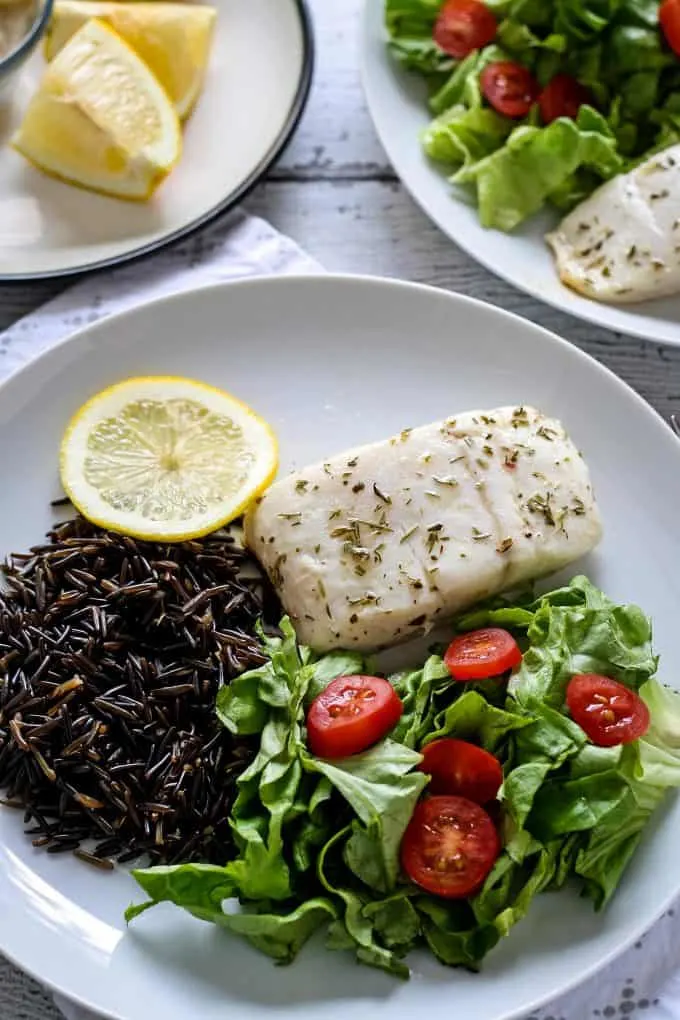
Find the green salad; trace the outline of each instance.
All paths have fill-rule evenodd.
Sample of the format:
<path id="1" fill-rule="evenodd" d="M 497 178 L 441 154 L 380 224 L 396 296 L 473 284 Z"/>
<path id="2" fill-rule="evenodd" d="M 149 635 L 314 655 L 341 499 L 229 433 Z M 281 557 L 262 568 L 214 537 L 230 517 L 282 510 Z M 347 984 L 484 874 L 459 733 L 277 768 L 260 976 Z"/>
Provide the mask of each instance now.
<path id="1" fill-rule="evenodd" d="M 548 203 L 565 213 L 589 195 L 598 185 L 680 139 L 680 3 L 671 0 L 555 0 L 385 0 L 390 52 L 404 67 L 425 77 L 429 87 L 429 106 L 434 118 L 421 136 L 426 155 L 451 170 L 451 182 L 469 189 L 477 204 L 482 225 L 510 231 Z"/>
<path id="2" fill-rule="evenodd" d="M 222 722 L 232 733 L 259 738 L 259 754 L 238 780 L 239 793 L 230 819 L 239 855 L 222 866 L 197 863 L 137 870 L 133 874 L 149 900 L 126 911 L 128 921 L 164 900 L 246 939 L 281 964 L 291 961 L 314 931 L 324 930 L 329 949 L 353 951 L 358 960 L 404 978 L 410 973 L 404 956 L 416 946 L 427 947 L 443 964 L 474 968 L 527 912 L 535 895 L 574 882 L 600 910 L 614 893 L 650 817 L 669 787 L 680 786 L 680 696 L 653 679 L 658 663 L 651 646 L 651 625 L 639 607 L 615 604 L 582 576 L 565 586 L 542 596 L 495 601 L 457 621 L 457 637 L 444 656 L 433 653 L 420 669 L 389 676 L 391 697 L 400 702 L 396 725 L 361 753 L 325 759 L 312 753 L 312 713 L 339 677 L 370 680 L 375 666 L 354 653 L 336 652 L 319 656 L 297 643 L 291 623 L 283 619 L 280 636 L 267 639 L 268 663 L 237 678 L 219 693 L 217 711 Z M 430 795 L 437 775 L 427 775 L 428 745 L 467 747 L 496 765 L 502 785 L 483 808 L 462 797 Z M 480 868 L 466 828 L 442 829 L 445 838 L 434 857 L 427 846 L 418 859 L 423 877 L 413 870 L 417 818 L 442 803 L 484 817 L 486 843 L 482 879 L 468 895 L 460 895 L 467 867 Z M 450 651 L 462 642 L 473 649 L 481 628 L 492 628 L 518 651 L 514 669 L 492 679 L 461 680 Z M 599 744 L 585 734 L 592 726 L 572 696 L 573 678 L 592 682 L 592 675 L 619 693 L 612 699 L 596 693 L 587 707 L 600 713 Z M 431 890 L 441 881 L 441 896 Z"/>

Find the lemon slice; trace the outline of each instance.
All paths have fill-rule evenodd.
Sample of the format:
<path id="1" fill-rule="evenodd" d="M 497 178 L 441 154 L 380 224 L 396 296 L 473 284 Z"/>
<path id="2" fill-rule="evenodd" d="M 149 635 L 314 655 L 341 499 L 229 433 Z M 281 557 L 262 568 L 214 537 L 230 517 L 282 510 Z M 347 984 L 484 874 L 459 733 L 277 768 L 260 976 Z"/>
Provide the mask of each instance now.
<path id="1" fill-rule="evenodd" d="M 148 65 L 166 91 L 181 119 L 188 116 L 200 95 L 209 58 L 217 12 L 214 8 L 206 5 L 170 2 L 109 2 L 105 0 L 56 0 L 45 40 L 45 56 L 51 62 L 74 35 L 90 18 L 95 17 L 116 31 Z"/>
<path id="2" fill-rule="evenodd" d="M 175 377 L 135 377 L 98 393 L 79 410 L 69 424 L 61 444 L 60 468 L 63 487 L 80 514 L 99 526 L 139 538 L 161 541 L 179 541 L 211 533 L 235 518 L 269 485 L 277 470 L 277 443 L 271 428 L 246 405 L 227 393 L 200 382 Z"/>
<path id="3" fill-rule="evenodd" d="M 83 187 L 128 199 L 145 200 L 177 163 L 181 152 L 181 134 L 178 118 L 172 103 L 154 75 L 133 49 L 105 24 L 92 18 L 75 34 L 48 67 L 12 143 L 23 156 L 48 173 Z"/>

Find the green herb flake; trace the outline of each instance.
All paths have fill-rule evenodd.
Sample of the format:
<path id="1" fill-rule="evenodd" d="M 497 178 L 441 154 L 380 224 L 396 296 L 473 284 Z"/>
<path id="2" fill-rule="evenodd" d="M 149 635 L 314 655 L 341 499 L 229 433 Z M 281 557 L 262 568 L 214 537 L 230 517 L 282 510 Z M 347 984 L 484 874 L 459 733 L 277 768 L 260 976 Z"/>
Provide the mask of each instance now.
<path id="1" fill-rule="evenodd" d="M 381 490 L 374 481 L 372 488 L 375 496 L 383 502 L 388 505 L 392 505 L 392 500 L 390 496 L 386 493 Z"/>
<path id="2" fill-rule="evenodd" d="M 379 596 L 372 592 L 367 592 L 363 595 L 358 597 L 348 597 L 347 601 L 350 606 L 356 606 L 360 607 L 363 606 L 378 605 L 380 601 Z"/>
<path id="3" fill-rule="evenodd" d="M 540 494 L 535 494 L 528 499 L 526 506 L 530 512 L 542 515 L 549 525 L 555 526 L 555 519 L 553 511 L 550 504 L 550 497 Z"/>

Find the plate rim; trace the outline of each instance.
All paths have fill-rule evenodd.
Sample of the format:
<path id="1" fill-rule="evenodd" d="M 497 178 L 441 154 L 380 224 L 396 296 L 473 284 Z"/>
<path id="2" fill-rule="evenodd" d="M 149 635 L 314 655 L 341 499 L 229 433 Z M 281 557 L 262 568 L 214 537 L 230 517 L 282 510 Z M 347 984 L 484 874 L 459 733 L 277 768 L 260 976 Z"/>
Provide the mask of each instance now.
<path id="1" fill-rule="evenodd" d="M 371 289 L 377 287 L 422 295 L 426 298 L 442 298 L 449 302 L 488 312 L 502 320 L 509 320 L 536 335 L 542 334 L 544 339 L 613 385 L 636 404 L 658 431 L 659 439 L 673 449 L 678 441 L 663 416 L 623 379 L 591 355 L 555 332 L 518 314 L 477 298 L 433 285 L 381 276 L 347 273 L 316 273 L 309 272 L 291 275 L 256 276 L 238 280 L 221 281 L 158 297 L 106 316 L 96 322 L 78 328 L 28 362 L 18 367 L 0 382 L 0 405 L 6 391 L 20 375 L 29 374 L 38 362 L 52 359 L 62 348 L 112 328 L 114 333 L 125 320 L 146 314 L 163 305 L 175 305 L 207 293 L 229 293 L 235 288 L 240 290 L 335 285 L 348 285 Z M 656 907 L 651 915 L 635 921 L 626 936 L 604 955 L 577 975 L 561 983 L 547 998 L 542 995 L 499 1015 L 497 1020 L 519 1020 L 550 1002 L 576 989 L 617 959 L 649 930 L 666 912 L 678 896 L 680 886 Z M 0 940 L 0 951 L 7 960 L 54 995 L 60 996 L 70 1003 L 95 1013 L 102 1020 L 127 1020 L 124 1015 L 90 1000 L 86 993 L 79 995 L 40 975 L 37 967 L 25 963 L 6 943 L 3 936 Z"/>
<path id="2" fill-rule="evenodd" d="M 651 315 L 643 311 L 636 314 L 630 310 L 654 304 L 654 300 L 632 304 L 612 304 L 588 299 L 563 287 L 572 297 L 579 300 L 578 307 L 573 307 L 556 295 L 547 294 L 512 276 L 509 271 L 499 267 L 475 244 L 467 244 L 445 224 L 431 207 L 428 198 L 411 178 L 411 174 L 398 169 L 393 153 L 394 147 L 384 124 L 375 116 L 374 89 L 369 84 L 371 73 L 371 45 L 373 41 L 373 11 L 383 4 L 385 0 L 364 0 L 360 28 L 360 75 L 363 94 L 372 125 L 394 173 L 411 198 L 432 224 L 455 246 L 488 272 L 546 307 L 550 307 L 574 319 L 608 331 L 617 337 L 622 334 L 651 343 L 680 348 L 680 328 L 672 329 L 672 322 L 668 317 L 650 321 Z M 619 313 L 627 320 L 621 324 L 608 321 L 608 315 Z M 660 330 L 660 335 L 655 335 L 654 328 Z M 417 145 L 417 135 L 413 141 Z"/>
<path id="3" fill-rule="evenodd" d="M 222 200 L 198 217 L 160 237 L 122 253 L 74 266 L 30 272 L 9 273 L 0 271 L 0 284 L 7 284 L 56 279 L 66 279 L 138 261 L 164 248 L 183 240 L 226 215 L 239 205 L 262 180 L 290 143 L 309 101 L 316 61 L 316 47 L 312 17 L 308 0 L 291 0 L 299 19 L 302 36 L 302 57 L 299 78 L 294 98 L 282 127 L 272 144 L 255 167 L 237 187 Z"/>
<path id="4" fill-rule="evenodd" d="M 299 282 L 305 285 L 315 282 L 375 286 L 420 292 L 483 309 L 512 320 L 533 332 L 542 333 L 553 343 L 574 355 L 579 361 L 588 363 L 592 369 L 609 378 L 615 385 L 624 390 L 646 412 L 653 416 L 673 442 L 680 442 L 665 417 L 629 383 L 613 370 L 583 349 L 554 330 L 521 314 L 480 298 L 438 285 L 391 276 L 337 271 L 317 272 L 307 270 L 292 274 L 276 273 L 215 281 L 160 295 L 105 315 L 93 322 L 77 327 L 24 363 L 17 366 L 0 380 L 0 400 L 6 387 L 19 376 L 30 371 L 37 362 L 48 359 L 52 353 L 88 334 L 94 334 L 114 321 L 117 325 L 123 320 L 161 305 L 179 303 L 199 293 L 217 292 L 229 288 L 247 289 L 251 288 L 284 286 Z M 304 5 L 308 0 L 293 0 Z"/>

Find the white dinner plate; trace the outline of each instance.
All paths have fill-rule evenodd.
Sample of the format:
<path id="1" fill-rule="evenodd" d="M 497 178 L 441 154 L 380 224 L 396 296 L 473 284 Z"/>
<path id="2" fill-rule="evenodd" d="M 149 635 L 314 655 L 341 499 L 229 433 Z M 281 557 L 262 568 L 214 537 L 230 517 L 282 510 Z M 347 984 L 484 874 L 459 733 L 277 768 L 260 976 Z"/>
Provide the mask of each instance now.
<path id="1" fill-rule="evenodd" d="M 538 299 L 586 321 L 647 339 L 680 345 L 680 296 L 627 305 L 605 305 L 582 297 L 562 284 L 557 274 L 552 256 L 544 240 L 546 232 L 556 224 L 558 218 L 549 211 L 539 214 L 510 235 L 480 226 L 476 208 L 448 183 L 445 169 L 429 161 L 422 149 L 419 139 L 421 131 L 431 120 L 427 107 L 427 91 L 422 79 L 401 69 L 388 54 L 383 20 L 385 0 L 365 0 L 362 49 L 362 75 L 368 107 L 381 142 L 396 172 L 415 200 L 438 227 L 478 262 L 505 280 Z"/>
<path id="2" fill-rule="evenodd" d="M 331 276 L 265 279 L 210 288 L 156 302 L 89 327 L 39 359 L 0 387 L 0 459 L 6 474 L 0 493 L 0 533 L 3 551 L 22 550 L 39 541 L 52 520 L 49 501 L 59 494 L 57 456 L 61 433 L 76 407 L 100 389 L 132 375 L 165 373 L 190 376 L 230 390 L 270 420 L 281 438 L 282 470 L 463 410 L 520 402 L 537 405 L 566 422 L 591 467 L 605 522 L 605 539 L 598 551 L 579 566 L 616 600 L 635 600 L 653 616 L 663 680 L 676 685 L 680 676 L 680 569 L 680 444 L 659 417 L 637 395 L 595 361 L 541 328 L 484 304 L 436 290 L 390 281 Z M 226 1020 L 348 1020 L 416 1020 L 450 1011 L 467 1020 L 505 1020 L 526 1015 L 530 1009 L 579 982 L 638 938 L 680 891 L 680 801 L 670 798 L 645 838 L 609 909 L 598 916 L 587 902 L 566 891 L 538 898 L 529 915 L 488 959 L 481 975 L 445 968 L 424 953 L 411 956 L 414 978 L 405 983 L 355 963 L 351 955 L 326 952 L 320 942 L 306 947 L 293 967 L 279 967 L 237 939 L 164 904 L 125 929 L 122 910 L 144 896 L 124 870 L 103 874 L 74 859 L 33 850 L 17 812 L 0 808 L 0 951 L 47 984 L 108 1017 L 124 1020 Z"/>
<path id="3" fill-rule="evenodd" d="M 8 145 L 44 69 L 44 59 L 40 46 L 22 71 L 8 105 L 0 105 L 0 281 L 66 275 L 118 263 L 152 251 L 191 232 L 238 203 L 280 154 L 299 120 L 308 95 L 313 65 L 312 29 L 304 0 L 205 0 L 219 9 L 205 88 L 185 128 L 181 162 L 148 203 L 129 202 L 91 193 L 48 177 L 30 165 Z"/>

